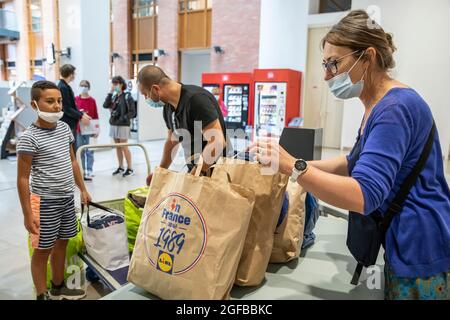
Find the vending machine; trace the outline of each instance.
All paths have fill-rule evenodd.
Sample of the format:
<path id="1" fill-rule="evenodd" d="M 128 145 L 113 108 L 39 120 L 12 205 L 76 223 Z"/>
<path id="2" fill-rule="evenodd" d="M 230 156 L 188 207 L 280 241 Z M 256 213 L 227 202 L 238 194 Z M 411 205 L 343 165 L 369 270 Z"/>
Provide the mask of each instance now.
<path id="1" fill-rule="evenodd" d="M 253 88 L 252 73 L 205 73 L 202 78 L 203 87 L 214 95 L 219 102 L 223 113 L 227 129 L 245 129 L 253 124 Z"/>
<path id="2" fill-rule="evenodd" d="M 255 98 L 254 111 L 254 124 L 256 137 L 281 137 L 284 128 L 288 127 L 289 122 L 295 118 L 299 117 L 301 113 L 301 87 L 302 73 L 298 71 L 287 69 L 275 69 L 271 70 L 254 70 L 254 77 Z"/>

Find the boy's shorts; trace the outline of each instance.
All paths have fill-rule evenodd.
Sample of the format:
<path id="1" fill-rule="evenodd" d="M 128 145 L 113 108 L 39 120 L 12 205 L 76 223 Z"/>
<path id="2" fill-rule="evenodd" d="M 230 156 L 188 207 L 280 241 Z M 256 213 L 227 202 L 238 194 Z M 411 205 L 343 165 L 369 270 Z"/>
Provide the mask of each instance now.
<path id="1" fill-rule="evenodd" d="M 42 197 L 31 193 L 31 205 L 33 218 L 38 222 L 38 234 L 30 234 L 32 249 L 38 249 L 45 250 L 53 248 L 57 240 L 68 240 L 76 236 L 78 232 L 77 218 L 76 217 L 74 196 L 66 198 L 59 198 L 55 199 Z"/>

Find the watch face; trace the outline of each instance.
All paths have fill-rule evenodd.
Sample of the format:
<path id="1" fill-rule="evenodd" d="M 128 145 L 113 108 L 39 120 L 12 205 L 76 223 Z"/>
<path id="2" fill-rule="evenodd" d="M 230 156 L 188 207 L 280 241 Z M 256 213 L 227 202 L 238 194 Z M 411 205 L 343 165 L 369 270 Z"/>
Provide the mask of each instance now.
<path id="1" fill-rule="evenodd" d="M 307 165 L 306 161 L 302 160 L 298 160 L 295 164 L 295 166 L 296 170 L 301 171 L 301 172 L 305 170 L 306 170 L 307 166 Z"/>

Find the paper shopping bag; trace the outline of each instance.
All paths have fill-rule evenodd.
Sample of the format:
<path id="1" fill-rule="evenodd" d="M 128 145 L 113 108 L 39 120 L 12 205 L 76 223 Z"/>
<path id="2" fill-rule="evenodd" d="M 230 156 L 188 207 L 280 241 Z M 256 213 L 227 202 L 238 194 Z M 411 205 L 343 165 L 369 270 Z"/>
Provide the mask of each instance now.
<path id="1" fill-rule="evenodd" d="M 300 255 L 303 239 L 305 220 L 305 205 L 306 193 L 302 187 L 297 183 L 289 182 L 287 187 L 288 201 L 288 213 L 275 232 L 274 241 L 270 263 L 286 263 L 299 257 Z"/>
<path id="2" fill-rule="evenodd" d="M 240 186 L 230 183 L 227 175 L 213 177 L 199 177 L 199 169 L 196 175 L 177 173 L 158 168 L 155 172 L 139 229 L 127 279 L 134 284 L 163 299 L 190 300 L 228 299 L 235 277 L 237 268 L 244 244 L 254 203 L 254 193 Z"/>
<path id="3" fill-rule="evenodd" d="M 263 175 L 262 166 L 254 162 L 247 162 L 242 160 L 226 158 L 220 159 L 215 167 L 213 175 L 218 174 L 222 174 L 223 171 L 229 174 L 233 183 L 238 184 L 255 192 L 255 203 L 248 231 L 242 256 L 239 265 L 235 284 L 242 286 L 257 286 L 264 280 L 266 271 L 272 251 L 275 231 L 280 214 L 282 204 L 288 181 L 288 177 L 278 173 L 270 175 Z"/>

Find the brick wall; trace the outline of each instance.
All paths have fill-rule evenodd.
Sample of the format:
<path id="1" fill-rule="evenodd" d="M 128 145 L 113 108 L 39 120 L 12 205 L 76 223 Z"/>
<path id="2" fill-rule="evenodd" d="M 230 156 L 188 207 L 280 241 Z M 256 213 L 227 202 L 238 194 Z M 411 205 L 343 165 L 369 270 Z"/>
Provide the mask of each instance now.
<path id="1" fill-rule="evenodd" d="M 176 80 L 178 77 L 178 0 L 165 0 L 163 1 L 159 1 L 159 11 L 157 23 L 157 47 L 164 50 L 169 55 L 158 58 L 158 65 L 166 72 L 169 77 Z"/>
<path id="2" fill-rule="evenodd" d="M 113 48 L 111 52 L 118 53 L 121 57 L 114 59 L 115 75 L 120 75 L 126 79 L 131 78 L 131 61 L 132 57 L 131 52 L 131 43 L 130 39 L 131 35 L 131 1 L 127 0 L 112 0 L 112 7 L 113 23 L 112 27 L 113 43 Z"/>
<path id="3" fill-rule="evenodd" d="M 226 0 L 214 0 L 212 11 L 213 16 L 212 25 L 212 46 L 221 46 L 225 52 L 223 55 L 217 54 L 212 49 L 211 58 L 211 72 L 242 72 L 251 71 L 258 67 L 259 59 L 260 14 L 261 0 L 236 0 L 232 1 Z"/>

